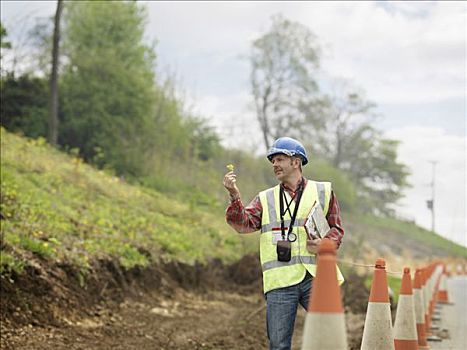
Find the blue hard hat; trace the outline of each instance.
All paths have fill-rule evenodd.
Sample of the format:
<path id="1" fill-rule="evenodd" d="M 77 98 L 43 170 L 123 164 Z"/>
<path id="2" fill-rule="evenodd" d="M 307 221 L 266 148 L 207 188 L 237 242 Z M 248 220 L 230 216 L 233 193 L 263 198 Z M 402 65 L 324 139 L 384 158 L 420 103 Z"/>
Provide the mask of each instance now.
<path id="1" fill-rule="evenodd" d="M 298 141 L 292 138 L 288 137 L 281 137 L 275 141 L 270 148 L 267 153 L 267 157 L 271 162 L 273 156 L 277 154 L 284 154 L 288 156 L 299 156 L 302 160 L 302 166 L 306 165 L 308 162 L 306 151 L 303 145 Z"/>

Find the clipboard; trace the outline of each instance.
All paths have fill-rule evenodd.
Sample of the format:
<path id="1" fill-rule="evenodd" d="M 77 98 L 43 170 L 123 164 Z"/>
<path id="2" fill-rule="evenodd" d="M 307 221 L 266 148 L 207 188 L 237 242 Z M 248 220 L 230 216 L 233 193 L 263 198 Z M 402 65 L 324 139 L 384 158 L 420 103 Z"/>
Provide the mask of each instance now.
<path id="1" fill-rule="evenodd" d="M 326 219 L 320 203 L 315 201 L 305 221 L 304 227 L 308 235 L 311 239 L 324 238 L 330 230 L 330 227 Z"/>

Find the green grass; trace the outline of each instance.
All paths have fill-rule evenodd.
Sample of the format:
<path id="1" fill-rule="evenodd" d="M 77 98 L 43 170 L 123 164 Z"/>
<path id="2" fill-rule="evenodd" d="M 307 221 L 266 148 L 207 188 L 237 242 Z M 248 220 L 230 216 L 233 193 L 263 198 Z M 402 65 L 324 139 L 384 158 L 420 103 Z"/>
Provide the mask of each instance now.
<path id="1" fill-rule="evenodd" d="M 0 275 L 7 275 L 11 273 L 12 271 L 20 275 L 24 268 L 24 262 L 8 252 L 0 251 Z"/>
<path id="2" fill-rule="evenodd" d="M 424 245 L 431 246 L 450 253 L 450 254 L 461 257 L 467 257 L 467 248 L 456 243 L 446 239 L 439 235 L 415 225 L 414 223 L 410 222 L 402 221 L 391 218 L 378 217 L 366 215 L 359 218 L 361 223 L 382 230 L 389 230 L 400 235 L 401 237 L 408 236 Z"/>
<path id="3" fill-rule="evenodd" d="M 133 186 L 120 179 L 93 168 L 74 156 L 68 155 L 50 147 L 43 139 L 29 140 L 7 132 L 1 129 L 1 203 L 2 269 L 18 269 L 26 252 L 31 252 L 39 258 L 68 260 L 85 269 L 93 258 L 107 256 L 118 258 L 123 266 L 130 268 L 134 266 L 145 266 L 155 259 L 175 259 L 189 263 L 215 258 L 230 261 L 237 259 L 245 252 L 256 250 L 255 246 L 245 245 L 242 238 L 225 224 L 223 212 L 216 208 L 200 210 L 189 201 L 183 202 L 144 187 Z M 13 260 L 13 250 L 17 256 Z"/>
<path id="4" fill-rule="evenodd" d="M 177 190 L 175 185 L 161 183 L 154 187 L 165 187 L 164 193 L 142 186 L 132 185 L 110 173 L 95 169 L 78 158 L 75 151 L 68 155 L 48 145 L 44 139 L 29 139 L 7 132 L 1 128 L 1 199 L 0 203 L 1 233 L 1 273 L 14 271 L 20 273 L 32 254 L 39 259 L 69 261 L 84 271 L 88 269 L 93 259 L 104 257 L 117 258 L 124 267 L 145 266 L 157 260 L 177 260 L 189 263 L 217 258 L 227 262 L 233 261 L 248 253 L 258 251 L 258 234 L 242 236 L 237 234 L 224 222 L 224 203 L 217 201 L 198 189 L 192 189 L 188 183 Z M 363 216 L 353 217 L 345 212 L 345 223 L 352 221 L 359 224 L 356 231 L 386 234 L 390 231 L 400 235 L 414 236 L 421 244 L 433 246 L 435 250 L 444 250 L 458 256 L 467 256 L 467 249 L 412 224 L 395 220 Z M 357 238 L 348 235 L 343 240 L 354 243 L 357 255 L 360 248 Z M 218 173 L 221 180 L 224 169 Z M 220 179 L 217 186 L 222 187 Z"/>

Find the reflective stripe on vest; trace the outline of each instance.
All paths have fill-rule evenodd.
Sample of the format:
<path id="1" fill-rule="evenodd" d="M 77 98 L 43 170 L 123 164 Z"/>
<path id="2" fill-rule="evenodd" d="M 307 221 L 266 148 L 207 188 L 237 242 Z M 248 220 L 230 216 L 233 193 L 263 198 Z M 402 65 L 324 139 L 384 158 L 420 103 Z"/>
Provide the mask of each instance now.
<path id="1" fill-rule="evenodd" d="M 303 278 L 307 271 L 314 276 L 316 269 L 315 255 L 308 252 L 306 248 L 306 243 L 307 235 L 304 226 L 305 220 L 315 201 L 319 201 L 326 216 L 328 210 L 331 191 L 331 183 L 327 182 L 316 182 L 308 180 L 304 190 L 293 229 L 293 231 L 297 236 L 297 240 L 292 243 L 292 254 L 291 261 L 287 262 L 281 262 L 277 260 L 276 244 L 273 244 L 273 233 L 280 234 L 279 199 L 279 185 L 269 189 L 260 193 L 259 197 L 263 208 L 261 236 L 260 237 L 260 255 L 263 274 L 263 288 L 265 293 L 270 290 L 290 286 L 299 283 Z M 290 217 L 287 213 L 284 217 L 284 225 L 287 229 L 290 223 Z M 337 267 L 337 276 L 340 283 L 343 282 L 343 277 Z M 292 213 L 295 203 L 294 201 L 290 208 Z M 286 192 L 287 200 L 291 200 L 290 195 Z"/>
<path id="2" fill-rule="evenodd" d="M 263 264 L 262 267 L 263 271 L 279 267 L 288 266 L 296 264 L 300 264 L 304 263 L 309 264 L 315 264 L 315 256 L 293 256 L 289 262 L 274 261 L 270 261 Z"/>

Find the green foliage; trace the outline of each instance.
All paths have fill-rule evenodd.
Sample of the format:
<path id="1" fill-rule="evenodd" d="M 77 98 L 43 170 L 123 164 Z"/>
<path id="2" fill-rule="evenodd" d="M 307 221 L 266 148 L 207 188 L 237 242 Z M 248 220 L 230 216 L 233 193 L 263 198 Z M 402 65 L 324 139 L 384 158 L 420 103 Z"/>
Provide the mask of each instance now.
<path id="1" fill-rule="evenodd" d="M 379 214 L 392 215 L 393 211 L 390 206 L 401 198 L 404 189 L 408 187 L 407 178 L 409 174 L 408 168 L 404 164 L 397 162 L 397 149 L 399 142 L 382 138 L 380 133 L 370 126 L 361 127 L 361 131 L 352 138 L 352 147 L 347 147 L 347 152 L 346 160 L 343 167 L 349 174 L 359 193 L 360 209 L 364 212 L 368 212 Z"/>
<path id="2" fill-rule="evenodd" d="M 36 138 L 40 136 L 45 136 L 47 132 L 48 104 L 48 96 L 47 79 L 35 77 L 28 75 L 24 75 L 17 78 L 10 74 L 1 79 L 1 91 L 2 101 L 0 111 L 1 125 L 11 131 L 18 132 L 22 132 L 25 136 Z"/>
<path id="3" fill-rule="evenodd" d="M 0 45 L 2 49 L 7 49 L 11 48 L 11 43 L 7 41 L 6 40 L 7 35 L 7 31 L 6 29 L 0 21 Z"/>
<path id="4" fill-rule="evenodd" d="M 0 21 L 0 45 L 1 49 L 0 54 L 0 62 L 1 60 L 0 69 L 0 74 L 3 78 L 4 72 L 3 56 L 4 50 L 9 49 L 12 47 L 11 42 L 7 41 L 6 39 L 7 35 L 7 31 L 6 29 Z"/>
<path id="5" fill-rule="evenodd" d="M 153 112 L 154 80 L 153 68 L 155 56 L 153 49 L 143 44 L 144 29 L 146 14 L 143 8 L 133 2 L 76 2 L 67 4 L 64 15 L 63 50 L 68 59 L 64 67 L 61 80 L 62 126 L 60 132 L 60 143 L 79 148 L 84 160 L 92 160 L 96 155 L 96 148 L 104 155 L 105 161 L 119 173 L 139 174 L 143 160 L 140 155 L 149 132 L 153 132 L 153 124 L 147 126 L 147 118 L 151 118 Z"/>
<path id="6" fill-rule="evenodd" d="M 146 8 L 133 2 L 78 2 L 66 4 L 63 22 L 64 26 L 62 51 L 66 57 L 61 78 L 61 127 L 58 142 L 65 148 L 79 149 L 80 157 L 131 181 L 156 184 L 172 182 L 176 184 L 185 182 L 187 174 L 219 154 L 221 150 L 219 137 L 202 118 L 193 116 L 185 112 L 183 101 L 177 98 L 173 82 L 169 79 L 163 82 L 156 82 L 154 69 L 156 56 L 154 48 L 143 44 L 144 27 L 146 22 Z M 195 175 L 190 185 L 199 179 Z"/>
<path id="7" fill-rule="evenodd" d="M 213 128 L 207 125 L 205 120 L 201 118 L 191 117 L 186 120 L 185 125 L 188 130 L 192 130 L 192 134 L 190 136 L 190 145 L 191 149 L 190 156 L 203 161 L 206 161 L 215 157 L 219 155 L 221 151 L 220 143 L 220 139 L 216 132 L 213 129 Z"/>

